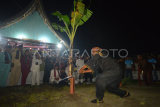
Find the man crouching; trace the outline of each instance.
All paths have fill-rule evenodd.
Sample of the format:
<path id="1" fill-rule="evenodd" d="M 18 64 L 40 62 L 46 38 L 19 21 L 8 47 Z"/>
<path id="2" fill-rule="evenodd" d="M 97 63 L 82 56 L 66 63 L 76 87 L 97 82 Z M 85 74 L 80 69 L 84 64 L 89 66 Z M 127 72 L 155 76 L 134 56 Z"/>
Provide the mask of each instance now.
<path id="1" fill-rule="evenodd" d="M 119 84 L 121 81 L 121 77 L 122 79 L 123 72 L 119 64 L 112 58 L 108 56 L 103 52 L 101 48 L 97 47 L 96 47 L 92 49 L 92 53 L 93 57 L 80 69 L 79 73 L 92 73 L 98 69 L 100 68 L 102 71 L 102 73 L 97 76 L 96 83 L 96 95 L 97 99 L 90 101 L 93 103 L 103 103 L 103 99 L 105 90 L 106 88 L 108 91 L 116 94 L 123 98 L 129 96 L 130 94 L 130 93 L 124 90 L 119 89 Z M 87 68 L 90 70 L 85 70 L 83 69 Z"/>

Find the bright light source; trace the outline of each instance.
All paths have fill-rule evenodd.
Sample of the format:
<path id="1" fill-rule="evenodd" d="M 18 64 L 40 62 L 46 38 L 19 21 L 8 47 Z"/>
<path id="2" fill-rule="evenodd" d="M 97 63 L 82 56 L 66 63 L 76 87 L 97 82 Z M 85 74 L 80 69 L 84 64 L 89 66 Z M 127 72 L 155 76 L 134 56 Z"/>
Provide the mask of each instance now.
<path id="1" fill-rule="evenodd" d="M 48 42 L 48 39 L 44 37 L 43 37 L 39 39 L 43 42 Z"/>
<path id="2" fill-rule="evenodd" d="M 22 39 L 26 37 L 24 34 L 21 34 L 17 36 L 17 38 Z"/>
<path id="3" fill-rule="evenodd" d="M 31 47 L 30 49 L 32 49 Z"/>
<path id="4" fill-rule="evenodd" d="M 58 44 L 57 47 L 60 48 L 62 47 L 62 44 Z"/>
<path id="5" fill-rule="evenodd" d="M 44 42 L 47 42 L 47 40 L 45 39 L 41 40 Z"/>

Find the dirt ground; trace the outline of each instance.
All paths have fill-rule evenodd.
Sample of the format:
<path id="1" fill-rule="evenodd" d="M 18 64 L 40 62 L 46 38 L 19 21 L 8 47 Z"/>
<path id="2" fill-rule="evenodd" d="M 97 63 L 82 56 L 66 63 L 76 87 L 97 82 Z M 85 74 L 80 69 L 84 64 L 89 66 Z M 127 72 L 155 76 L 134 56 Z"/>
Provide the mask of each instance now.
<path id="1" fill-rule="evenodd" d="M 60 88 L 48 85 L 32 86 L 28 85 L 24 87 L 20 86 L 12 87 L 0 88 L 0 107 L 160 107 L 160 84 L 156 84 L 148 87 L 143 85 L 140 88 L 139 84 L 136 83 L 128 85 L 125 85 L 121 88 L 130 92 L 131 96 L 126 98 L 121 98 L 118 96 L 111 93 L 108 93 L 106 89 L 104 99 L 104 103 L 102 104 L 93 104 L 89 101 L 95 99 L 95 84 L 87 85 L 83 84 L 75 86 L 75 95 L 70 95 L 69 92 L 69 86 L 60 87 Z"/>

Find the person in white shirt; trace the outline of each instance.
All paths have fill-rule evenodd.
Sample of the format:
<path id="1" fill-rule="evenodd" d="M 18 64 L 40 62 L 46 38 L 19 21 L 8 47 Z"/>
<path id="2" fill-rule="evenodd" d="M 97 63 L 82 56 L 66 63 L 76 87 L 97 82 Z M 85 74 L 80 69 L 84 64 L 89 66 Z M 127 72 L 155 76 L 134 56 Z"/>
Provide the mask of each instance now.
<path id="1" fill-rule="evenodd" d="M 39 80 L 40 76 L 40 64 L 42 64 L 42 61 L 39 53 L 37 51 L 36 54 L 33 56 L 31 69 L 32 77 L 31 85 L 36 85 L 34 84 L 40 85 L 40 78 Z"/>
<path id="2" fill-rule="evenodd" d="M 54 69 L 51 70 L 50 79 L 49 79 L 51 84 L 55 84 L 56 85 L 57 83 L 58 85 L 61 80 L 60 75 L 61 77 L 60 71 L 57 64 L 56 64 L 54 68 Z"/>
<path id="3" fill-rule="evenodd" d="M 76 62 L 77 70 L 76 74 L 78 78 L 77 77 L 77 82 L 83 83 L 83 74 L 80 74 L 79 76 L 79 71 L 84 65 L 84 60 L 81 58 L 79 58 Z M 80 78 L 80 79 L 79 80 L 79 78 Z M 75 82 L 76 82 L 76 81 L 75 80 Z"/>
<path id="4" fill-rule="evenodd" d="M 23 45 L 19 45 L 19 49 L 16 51 L 15 49 L 12 53 L 12 60 L 11 64 L 12 62 L 11 67 L 12 65 L 10 76 L 10 81 L 9 86 L 16 86 L 19 80 L 21 73 L 21 58 L 23 55 Z"/>

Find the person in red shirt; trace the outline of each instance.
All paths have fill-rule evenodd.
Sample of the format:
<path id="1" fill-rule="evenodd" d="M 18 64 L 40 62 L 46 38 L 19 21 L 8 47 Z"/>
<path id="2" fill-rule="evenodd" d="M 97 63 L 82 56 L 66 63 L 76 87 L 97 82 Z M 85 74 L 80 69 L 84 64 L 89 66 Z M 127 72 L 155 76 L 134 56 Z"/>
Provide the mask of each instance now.
<path id="1" fill-rule="evenodd" d="M 30 71 L 30 61 L 29 54 L 29 50 L 26 50 L 24 55 L 22 56 L 21 61 L 21 70 L 22 74 L 21 83 L 22 86 L 26 84 L 26 80 L 28 75 Z"/>

